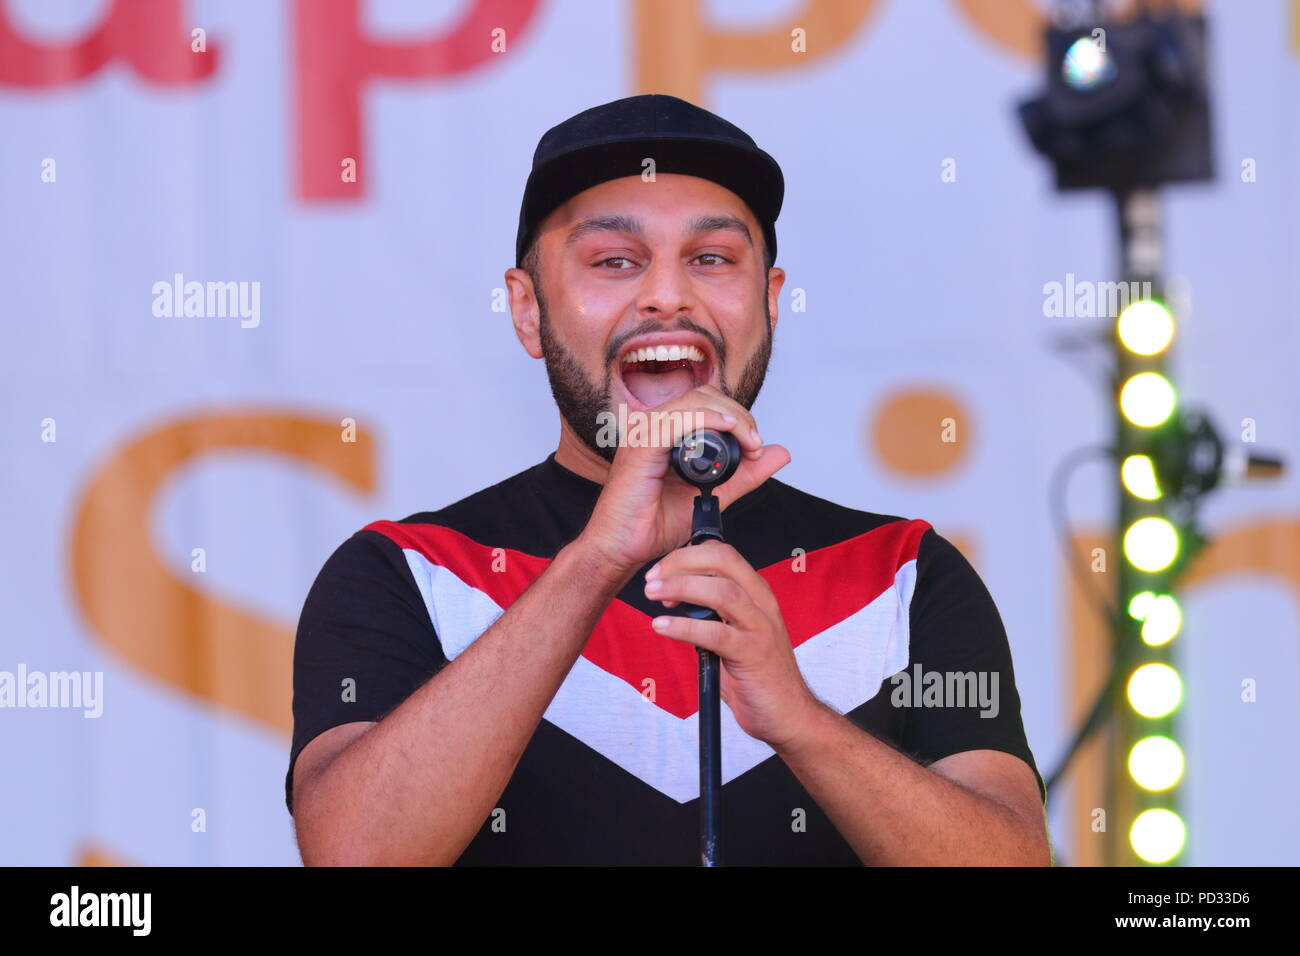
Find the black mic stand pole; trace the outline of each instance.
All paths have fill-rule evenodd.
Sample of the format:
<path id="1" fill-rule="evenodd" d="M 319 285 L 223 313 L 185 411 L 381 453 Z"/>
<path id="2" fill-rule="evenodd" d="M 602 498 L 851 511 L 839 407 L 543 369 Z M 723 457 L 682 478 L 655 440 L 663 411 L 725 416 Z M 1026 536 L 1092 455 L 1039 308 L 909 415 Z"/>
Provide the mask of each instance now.
<path id="1" fill-rule="evenodd" d="M 721 790 L 720 661 L 716 653 L 698 647 L 698 688 L 700 795 L 700 850 L 702 867 L 720 866 Z M 703 486 L 694 502 L 690 545 L 697 545 L 709 540 L 723 541 L 721 515 L 718 500 L 712 493 L 709 486 Z M 721 621 L 720 617 L 712 609 L 686 603 L 681 606 L 682 615 L 698 620 Z"/>

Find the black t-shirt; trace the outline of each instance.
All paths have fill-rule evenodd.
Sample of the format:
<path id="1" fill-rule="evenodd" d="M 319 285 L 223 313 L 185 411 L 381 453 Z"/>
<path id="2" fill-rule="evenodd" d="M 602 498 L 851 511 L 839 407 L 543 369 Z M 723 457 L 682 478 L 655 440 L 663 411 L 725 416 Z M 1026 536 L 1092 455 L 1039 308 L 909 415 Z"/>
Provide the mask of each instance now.
<path id="1" fill-rule="evenodd" d="M 848 509 L 771 479 L 727 508 L 723 516 L 725 537 L 766 580 L 778 599 L 801 672 L 814 695 L 864 729 L 925 764 L 964 750 L 993 749 L 1021 757 L 1041 780 L 1025 737 L 1005 629 L 986 587 L 962 555 L 925 522 Z M 294 653 L 294 729 L 285 796 L 291 810 L 293 763 L 307 742 L 338 724 L 381 720 L 489 627 L 585 526 L 602 487 L 558 465 L 552 454 L 545 461 L 441 510 L 369 525 L 344 542 L 326 562 L 304 602 Z M 663 608 L 643 595 L 645 566 L 607 608 L 532 737 L 494 810 L 457 864 L 698 864 L 697 654 L 692 646 L 658 635 L 648 624 Z M 771 747 L 745 734 L 723 704 L 722 858 L 726 864 L 853 865 L 861 861 Z"/>

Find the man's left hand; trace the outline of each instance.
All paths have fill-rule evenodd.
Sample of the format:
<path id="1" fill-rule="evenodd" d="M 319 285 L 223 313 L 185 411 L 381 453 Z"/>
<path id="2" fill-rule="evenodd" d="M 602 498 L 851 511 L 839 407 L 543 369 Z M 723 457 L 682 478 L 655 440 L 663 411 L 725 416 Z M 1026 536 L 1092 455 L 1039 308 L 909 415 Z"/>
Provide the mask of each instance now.
<path id="1" fill-rule="evenodd" d="M 732 711 L 742 731 L 778 750 L 801 737 L 820 704 L 807 686 L 799 670 L 777 600 L 767 583 L 732 546 L 716 540 L 668 552 L 647 574 L 646 596 L 673 608 L 684 601 L 715 610 L 723 621 L 700 621 L 685 617 L 660 616 L 651 621 L 656 632 L 716 653 L 721 661 L 720 696 Z"/>

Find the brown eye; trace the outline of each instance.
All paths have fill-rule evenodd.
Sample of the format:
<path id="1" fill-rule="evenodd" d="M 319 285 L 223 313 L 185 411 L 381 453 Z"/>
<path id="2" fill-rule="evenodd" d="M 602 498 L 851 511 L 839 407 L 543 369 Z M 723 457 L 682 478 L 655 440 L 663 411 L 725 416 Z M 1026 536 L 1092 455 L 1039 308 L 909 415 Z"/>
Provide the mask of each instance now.
<path id="1" fill-rule="evenodd" d="M 630 263 L 630 260 L 625 257 L 610 257 L 604 260 L 603 260 L 596 265 L 601 266 L 605 266 L 611 262 L 625 262 Z M 615 271 L 622 271 L 625 267 L 620 266 L 618 267 L 613 267 Z"/>
<path id="2" fill-rule="evenodd" d="M 696 257 L 697 260 L 701 259 L 710 258 L 718 261 L 711 263 L 702 263 L 708 265 L 720 264 L 728 262 L 729 260 L 717 253 L 705 253 Z"/>

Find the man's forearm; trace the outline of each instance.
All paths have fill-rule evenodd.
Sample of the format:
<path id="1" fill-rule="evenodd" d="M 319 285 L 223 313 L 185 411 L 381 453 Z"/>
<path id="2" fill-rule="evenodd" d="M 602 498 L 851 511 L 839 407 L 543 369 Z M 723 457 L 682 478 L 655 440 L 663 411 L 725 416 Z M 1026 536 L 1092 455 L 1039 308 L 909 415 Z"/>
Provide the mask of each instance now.
<path id="1" fill-rule="evenodd" d="M 626 581 L 624 575 L 609 568 L 579 540 L 561 550 L 548 568 L 498 620 L 453 661 L 307 781 L 294 798 L 300 848 L 306 862 L 366 864 L 447 864 L 454 862 L 488 818 L 542 716 L 575 661 L 601 614 Z"/>
<path id="2" fill-rule="evenodd" d="M 859 728 L 850 720 L 820 703 L 810 720 L 808 731 L 778 753 L 864 863 L 872 865 L 1035 865 L 1051 861 L 1044 830 L 1001 803 L 974 792 L 925 767 Z"/>

